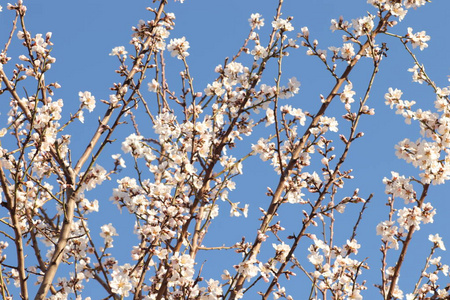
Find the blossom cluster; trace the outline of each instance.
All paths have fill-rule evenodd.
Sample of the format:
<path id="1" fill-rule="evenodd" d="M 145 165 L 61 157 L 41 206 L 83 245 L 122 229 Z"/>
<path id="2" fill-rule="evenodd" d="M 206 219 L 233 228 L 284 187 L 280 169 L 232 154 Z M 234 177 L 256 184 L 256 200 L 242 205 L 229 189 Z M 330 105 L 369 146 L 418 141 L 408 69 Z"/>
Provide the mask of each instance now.
<path id="1" fill-rule="evenodd" d="M 313 235 L 312 237 L 314 244 L 308 248 L 309 253 L 307 257 L 310 263 L 314 265 L 315 271 L 310 274 L 313 278 L 319 282 L 316 286 L 324 293 L 329 290 L 335 295 L 339 297 L 348 297 L 348 299 L 362 299 L 361 291 L 368 289 L 363 285 L 355 284 L 357 277 L 361 274 L 363 269 L 369 267 L 365 263 L 349 257 L 353 252 L 356 256 L 361 245 L 355 240 L 347 241 L 343 247 L 339 247 L 335 246 L 331 247 L 322 240 Z"/>

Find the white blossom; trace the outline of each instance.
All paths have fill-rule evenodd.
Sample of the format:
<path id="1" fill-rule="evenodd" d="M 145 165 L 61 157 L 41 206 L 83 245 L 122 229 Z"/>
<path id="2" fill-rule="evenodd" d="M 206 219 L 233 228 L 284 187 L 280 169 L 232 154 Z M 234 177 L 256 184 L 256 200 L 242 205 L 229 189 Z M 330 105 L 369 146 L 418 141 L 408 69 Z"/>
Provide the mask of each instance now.
<path id="1" fill-rule="evenodd" d="M 91 95 L 91 93 L 87 91 L 83 92 L 80 91 L 78 95 L 79 95 L 82 109 L 83 108 L 87 108 L 89 112 L 92 112 L 96 106 L 95 97 Z"/>
<path id="2" fill-rule="evenodd" d="M 173 57 L 177 56 L 178 59 L 181 59 L 190 55 L 187 51 L 190 48 L 188 40 L 187 42 L 184 36 L 183 38 L 172 39 L 167 47 L 167 49 L 171 52 L 171 56 Z"/>
<path id="3" fill-rule="evenodd" d="M 248 20 L 252 28 L 254 27 L 258 29 L 258 30 L 262 27 L 264 26 L 264 20 L 259 13 L 253 13 L 255 14 L 251 14 L 251 16 Z"/>

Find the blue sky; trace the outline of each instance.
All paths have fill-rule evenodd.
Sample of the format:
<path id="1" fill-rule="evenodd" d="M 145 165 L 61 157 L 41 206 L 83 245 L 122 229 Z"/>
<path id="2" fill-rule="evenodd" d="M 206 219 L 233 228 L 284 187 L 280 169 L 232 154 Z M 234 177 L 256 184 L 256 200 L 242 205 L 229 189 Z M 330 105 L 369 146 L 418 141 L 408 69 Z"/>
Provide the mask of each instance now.
<path id="1" fill-rule="evenodd" d="M 89 91 L 98 99 L 108 99 L 112 83 L 122 81 L 116 73 L 117 59 L 108 55 L 113 47 L 122 45 L 131 49 L 129 43 L 132 27 L 141 19 L 149 19 L 153 16 L 145 9 L 152 1 L 129 0 L 125 2 L 116 0 L 72 1 L 41 0 L 27 2 L 27 28 L 34 34 L 52 31 L 54 44 L 52 54 L 58 60 L 46 77 L 48 81 L 56 80 L 63 87 L 55 92 L 55 97 L 65 100 L 65 113 L 79 108 L 78 91 Z M 378 44 L 386 42 L 389 48 L 388 55 L 383 61 L 368 103 L 376 112 L 375 116 L 363 118 L 360 127 L 366 136 L 355 144 L 345 168 L 355 170 L 355 179 L 347 183 L 345 191 L 351 195 L 354 188 L 359 187 L 363 198 L 374 192 L 374 197 L 361 225 L 357 238 L 363 245 L 358 255 L 360 259 L 367 257 L 372 269 L 366 273 L 369 289 L 366 295 L 378 292 L 370 286 L 379 282 L 379 238 L 375 234 L 375 224 L 387 218 L 386 197 L 381 180 L 393 170 L 405 175 L 418 175 L 417 171 L 395 157 L 394 144 L 407 137 L 413 140 L 418 138 L 418 124 L 406 125 L 401 117 L 384 105 L 384 95 L 389 87 L 403 89 L 405 99 L 416 101 L 418 107 L 428 108 L 433 106 L 434 96 L 430 87 L 411 83 L 411 74 L 406 70 L 414 65 L 412 59 L 406 55 L 400 42 L 385 35 L 376 39 Z M 260 35 L 265 42 L 277 1 L 270 0 L 186 0 L 184 4 L 169 2 L 166 10 L 176 13 L 176 26 L 170 38 L 186 37 L 190 44 L 188 60 L 196 89 L 200 91 L 215 79 L 214 67 L 235 54 L 249 32 L 248 19 L 251 13 L 260 12 L 267 22 Z M 239 188 L 229 195 L 236 201 L 250 204 L 249 218 L 228 218 L 228 206 L 223 206 L 218 222 L 212 226 L 210 235 L 205 241 L 209 246 L 235 243 L 245 234 L 251 242 L 257 227 L 256 219 L 261 215 L 257 207 L 265 207 L 270 200 L 265 196 L 267 186 L 276 187 L 277 182 L 269 165 L 254 157 L 244 164 L 244 174 L 236 180 Z M 450 10 L 450 2 L 436 0 L 415 11 L 411 9 L 405 19 L 391 31 L 403 36 L 409 26 L 416 31 L 425 30 L 431 37 L 428 48 L 421 52 L 416 48 L 415 53 L 437 85 L 442 87 L 448 85 L 447 77 L 450 73 L 450 40 L 448 36 L 450 25 L 445 21 Z M 365 16 L 367 11 L 376 14 L 375 9 L 361 0 L 315 0 L 311 1 L 285 0 L 282 17 L 294 16 L 293 23 L 295 30 L 290 37 L 295 38 L 301 27 L 308 26 L 311 38 L 319 39 L 319 49 L 342 45 L 341 32 L 330 32 L 330 19 L 342 16 L 347 20 Z M 317 58 L 305 55 L 306 48 L 291 50 L 285 61 L 283 76 L 284 80 L 296 76 L 302 84 L 299 94 L 289 100 L 291 105 L 312 111 L 319 105 L 319 94 L 327 95 L 334 82 Z M 439 209 L 434 224 L 424 226 L 414 239 L 405 272 L 400 281 L 401 287 L 406 292 L 412 288 L 411 283 L 419 276 L 416 258 L 429 251 L 428 234 L 439 232 L 446 242 L 450 243 L 450 234 L 443 229 L 448 227 L 448 186 L 433 186 L 427 198 Z M 88 196 L 99 199 L 102 213 L 90 215 L 93 233 L 102 225 L 120 219 L 119 236 L 113 250 L 114 256 L 126 262 L 129 258 L 130 231 L 134 222 L 124 213 L 120 214 L 108 199 L 117 178 L 133 174 L 130 167 Z M 99 103 L 93 113 L 85 115 L 86 123 L 77 125 L 71 129 L 74 157 L 80 154 L 91 135 L 90 131 L 105 110 Z M 240 256 L 230 253 L 217 253 L 205 255 L 204 278 L 219 277 L 224 268 L 231 269 L 238 260 Z M 367 61 L 358 65 L 350 77 L 358 98 L 363 96 L 371 62 Z M 301 220 L 300 209 L 285 206 L 281 225 L 287 228 L 287 233 L 294 232 Z M 179 73 L 183 67 L 181 61 L 167 56 L 167 70 L 172 89 L 179 90 Z M 13 15 L 6 11 L 6 4 L 0 2 L 4 7 L 0 17 L 0 45 L 5 41 Z M 131 125 L 122 127 L 116 135 L 117 141 L 106 150 L 107 156 L 120 152 L 120 143 L 133 129 Z M 347 216 L 338 220 L 342 242 L 349 237 L 355 218 Z M 236 147 L 246 154 L 259 135 L 267 136 L 269 128 L 259 128 L 249 142 Z M 287 293 L 302 299 L 303 292 L 295 286 L 303 276 L 297 271 L 299 278 L 294 278 Z M 20 53 L 16 39 L 9 53 L 15 60 Z M 273 73 L 263 78 L 263 83 L 273 84 Z M 9 99 L 5 93 L 0 98 L 4 103 Z M 5 116 L 8 108 L 0 108 L 1 115 Z M 340 108 L 336 108 L 336 117 L 340 120 Z M 1 117 L 2 128 L 7 118 Z M 338 75 L 345 67 L 339 65 Z M 88 289 L 84 296 L 91 295 Z M 96 293 L 92 286 L 92 296 Z"/>

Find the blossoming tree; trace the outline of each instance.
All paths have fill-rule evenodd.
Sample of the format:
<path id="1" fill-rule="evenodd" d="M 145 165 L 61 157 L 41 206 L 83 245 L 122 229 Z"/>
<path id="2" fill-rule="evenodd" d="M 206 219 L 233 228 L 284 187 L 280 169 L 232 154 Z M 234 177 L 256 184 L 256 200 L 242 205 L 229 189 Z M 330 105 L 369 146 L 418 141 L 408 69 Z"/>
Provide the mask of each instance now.
<path id="1" fill-rule="evenodd" d="M 306 26 L 295 31 L 291 17 L 284 17 L 282 0 L 275 5 L 273 19 L 255 12 L 250 15 L 248 36 L 236 53 L 215 68 L 215 77 L 204 87 L 195 86 L 189 59 L 190 44 L 186 37 L 170 37 L 175 25 L 175 15 L 169 12 L 176 1 L 156 0 L 147 8 L 150 18 L 134 27 L 129 45 L 116 47 L 110 53 L 117 61 L 120 80 L 112 85 L 108 99 L 98 101 L 90 91 L 79 91 L 79 108 L 68 112 L 58 94 L 59 84 L 47 80 L 56 61 L 51 52 L 52 34 L 33 33 L 27 26 L 27 8 L 21 0 L 14 4 L 8 4 L 0 14 L 12 14 L 12 22 L 0 55 L 0 98 L 3 103 L 0 136 L 1 223 L 0 228 L 0 294 L 3 299 L 255 299 L 360 299 L 364 297 L 390 299 L 449 299 L 448 267 L 435 252 L 446 249 L 441 237 L 435 231 L 428 235 L 430 251 L 412 289 L 402 292 L 398 278 L 408 262 L 407 253 L 413 237 L 422 225 L 433 222 L 438 203 L 427 196 L 430 190 L 450 179 L 450 87 L 437 86 L 414 53 L 428 47 L 429 37 L 425 31 L 397 30 L 398 22 L 406 22 L 408 10 L 420 10 L 428 0 L 367 0 L 372 10 L 364 16 L 347 21 L 341 18 L 331 20 L 331 30 L 343 34 L 343 42 L 322 50 Z M 356 142 L 371 144 L 370 139 L 359 130 L 359 124 L 374 114 L 369 97 L 374 81 L 388 54 L 388 45 L 411 59 L 413 80 L 435 94 L 434 108 L 413 108 L 415 102 L 402 99 L 402 91 L 394 86 L 387 86 L 385 95 L 376 95 L 407 122 L 418 125 L 421 137 L 414 141 L 405 138 L 396 145 L 396 155 L 416 168 L 416 173 L 408 174 L 396 170 L 384 179 L 387 214 L 378 216 L 379 251 L 372 252 L 379 260 L 370 265 L 365 257 L 356 256 L 365 247 L 355 239 L 361 223 L 371 208 L 368 204 L 376 191 L 344 188 L 345 183 L 359 180 L 346 164 Z M 247 226 L 251 233 L 225 246 L 217 236 L 209 246 L 216 222 L 233 222 L 233 217 L 247 217 L 251 208 L 249 201 L 233 191 L 241 177 L 245 177 L 244 165 L 253 158 L 273 169 L 270 187 L 252 183 L 251 189 L 266 192 L 266 200 L 258 203 Z M 300 76 L 286 78 L 283 73 L 286 56 L 295 51 L 304 51 L 324 69 L 333 83 L 325 95 L 317 94 L 313 112 L 301 105 Z M 357 89 L 364 91 L 357 96 L 351 76 L 359 65 L 369 62 L 367 82 Z M 100 212 L 115 209 L 125 217 L 94 226 Z M 167 65 L 179 61 L 181 85 L 177 91 L 170 79 Z M 130 237 L 117 253 L 115 246 L 120 226 L 128 226 Z M 345 234 L 336 225 L 341 214 L 355 222 Z M 90 140 L 84 145 L 70 143 L 73 137 L 88 133 Z M 366 278 L 369 267 L 381 269 L 381 276 Z M 298 211 L 295 222 L 288 221 L 286 210 Z M 219 259 L 231 252 L 234 263 Z M 218 216 L 224 209 L 230 211 L 230 218 Z M 381 36 L 394 44 L 376 43 Z M 208 257 L 217 257 L 213 266 L 208 265 Z M 206 277 L 218 270 L 222 273 L 216 277 Z M 94 200 L 101 195 L 111 201 Z M 120 128 L 129 128 L 126 136 Z"/>

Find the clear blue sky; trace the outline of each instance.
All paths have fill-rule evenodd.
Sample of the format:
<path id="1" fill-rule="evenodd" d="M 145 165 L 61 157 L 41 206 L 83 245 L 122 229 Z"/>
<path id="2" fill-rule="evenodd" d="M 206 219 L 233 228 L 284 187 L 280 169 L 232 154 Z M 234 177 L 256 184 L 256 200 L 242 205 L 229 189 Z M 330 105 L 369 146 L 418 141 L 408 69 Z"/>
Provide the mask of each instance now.
<path id="1" fill-rule="evenodd" d="M 148 20 L 153 16 L 145 9 L 152 1 L 133 0 L 125 1 L 114 0 L 42 1 L 27 1 L 27 27 L 33 34 L 53 32 L 53 55 L 58 60 L 46 77 L 48 81 L 56 81 L 63 86 L 54 94 L 65 101 L 65 114 L 79 106 L 78 91 L 89 91 L 98 99 L 108 99 L 112 83 L 122 81 L 114 71 L 117 67 L 117 59 L 108 55 L 113 47 L 122 45 L 131 50 L 129 43 L 132 27 L 141 19 Z M 360 228 L 357 238 L 363 245 L 358 255 L 360 259 L 367 257 L 372 270 L 366 272 L 369 289 L 366 295 L 378 292 L 371 285 L 379 282 L 380 242 L 375 233 L 375 224 L 387 218 L 383 180 L 393 170 L 405 175 L 418 175 L 417 171 L 395 157 L 394 144 L 407 137 L 413 140 L 418 139 L 418 124 L 406 125 L 401 117 L 384 105 L 384 95 L 390 86 L 403 89 L 405 99 L 416 101 L 419 108 L 433 106 L 434 96 L 430 88 L 413 83 L 407 69 L 413 66 L 413 61 L 406 55 L 399 41 L 384 36 L 377 39 L 377 43 L 388 42 L 388 55 L 382 63 L 368 105 L 375 108 L 376 116 L 363 118 L 360 128 L 367 135 L 355 144 L 346 166 L 355 170 L 356 179 L 349 183 L 346 191 L 350 196 L 354 187 L 360 187 L 362 197 L 374 192 L 374 197 Z M 259 12 L 267 20 L 261 36 L 268 32 L 277 1 L 270 0 L 185 0 L 184 5 L 170 0 L 166 10 L 176 14 L 176 26 L 170 38 L 186 37 L 190 44 L 188 60 L 196 89 L 200 91 L 215 79 L 214 67 L 235 54 L 248 33 L 248 19 L 251 13 Z M 259 207 L 266 207 L 269 201 L 265 194 L 267 186 L 276 187 L 276 181 L 270 167 L 255 157 L 244 164 L 244 174 L 237 179 L 238 189 L 231 194 L 232 200 L 250 204 L 249 218 L 229 218 L 229 206 L 222 206 L 219 222 L 211 227 L 210 237 L 205 240 L 207 246 L 229 245 L 240 240 L 241 236 L 248 235 L 248 241 L 253 241 L 257 224 L 254 220 L 260 216 Z M 415 52 L 436 84 L 442 87 L 448 85 L 447 77 L 450 73 L 450 45 L 448 16 L 450 1 L 436 0 L 415 11 L 410 10 L 402 23 L 391 31 L 403 36 L 409 26 L 416 31 L 425 30 L 431 37 L 428 48 L 421 52 L 416 48 Z M 283 17 L 292 16 L 295 30 L 290 36 L 294 39 L 302 26 L 308 26 L 312 38 L 318 39 L 320 49 L 342 45 L 341 32 L 330 32 L 330 19 L 342 16 L 347 20 L 365 16 L 367 11 L 376 14 L 375 9 L 361 0 L 315 0 L 311 1 L 285 0 Z M 299 94 L 289 100 L 291 105 L 313 111 L 318 104 L 320 94 L 327 95 L 334 82 L 317 58 L 305 56 L 306 48 L 300 48 L 285 59 L 283 79 L 296 76 L 302 84 Z M 95 236 L 102 224 L 123 220 L 116 226 L 119 234 L 112 253 L 124 263 L 129 259 L 129 244 L 137 242 L 131 233 L 133 221 L 125 212 L 120 215 L 109 200 L 117 178 L 134 174 L 129 160 L 129 168 L 87 196 L 99 200 L 102 213 L 90 214 L 90 224 Z M 450 234 L 444 230 L 449 226 L 447 212 L 450 206 L 447 202 L 450 190 L 449 186 L 432 186 L 428 199 L 439 209 L 434 224 L 424 225 L 413 241 L 406 268 L 416 272 L 409 278 L 410 272 L 403 272 L 400 283 L 403 290 L 409 292 L 413 281 L 419 276 L 416 256 L 429 252 L 428 234 L 439 232 L 450 248 Z M 99 103 L 92 114 L 85 113 L 86 124 L 74 126 L 72 144 L 75 158 L 86 144 L 104 109 Z M 205 256 L 204 278 L 218 278 L 224 269 L 232 270 L 232 265 L 239 262 L 239 256 L 231 252 L 221 253 L 217 256 Z M 357 95 L 354 99 L 362 98 L 368 76 L 367 71 L 370 65 L 369 61 L 358 65 L 350 77 Z M 294 232 L 301 221 L 299 210 L 286 207 L 282 221 L 287 233 Z M 168 75 L 174 90 L 179 86 L 179 73 L 184 66 L 177 59 L 167 57 Z M 4 44 L 12 18 L 3 1 L 3 10 L 0 14 L 0 44 Z M 108 154 L 120 153 L 120 141 L 133 130 L 131 126 L 124 126 L 116 135 L 118 141 L 107 149 Z M 299 299 L 303 299 L 304 292 L 298 288 L 299 280 L 304 278 L 297 269 L 298 278 L 293 278 L 288 293 Z M 339 219 L 339 228 L 343 228 L 342 243 L 349 237 L 354 218 Z M 7 107 L 0 107 L 0 127 L 5 127 Z M 18 52 L 16 39 L 8 55 L 15 59 L 23 52 Z M 274 73 L 266 76 L 263 83 L 273 84 Z M 250 150 L 250 144 L 242 144 L 244 154 Z M 5 92 L 0 98 L 3 104 L 9 100 Z M 257 133 L 267 137 L 266 128 L 261 128 Z M 254 142 L 258 139 L 256 135 L 248 141 Z M 340 122 L 341 113 L 335 115 Z M 90 286 L 93 296 L 97 292 Z M 91 294 L 87 289 L 84 297 Z M 338 74 L 344 69 L 341 64 Z M 376 293 L 370 299 L 379 297 Z M 204 261 L 198 258 L 199 265 Z"/>

